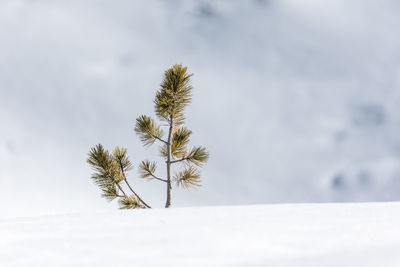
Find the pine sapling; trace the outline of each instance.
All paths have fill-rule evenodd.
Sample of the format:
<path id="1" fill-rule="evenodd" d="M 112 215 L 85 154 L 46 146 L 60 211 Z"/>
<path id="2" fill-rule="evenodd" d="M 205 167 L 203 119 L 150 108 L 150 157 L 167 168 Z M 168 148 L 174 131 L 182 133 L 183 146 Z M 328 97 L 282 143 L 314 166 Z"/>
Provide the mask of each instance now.
<path id="1" fill-rule="evenodd" d="M 170 208 L 172 200 L 172 185 L 174 181 L 178 187 L 187 188 L 200 186 L 200 174 L 197 168 L 207 162 L 209 155 L 204 147 L 188 147 L 192 132 L 184 126 L 185 118 L 184 109 L 192 101 L 192 86 L 189 81 L 192 76 L 182 64 L 176 64 L 165 71 L 163 79 L 154 101 L 156 117 L 166 126 L 167 133 L 165 138 L 162 126 L 149 116 L 141 115 L 136 120 L 135 131 L 145 147 L 151 146 L 156 142 L 160 143 L 160 153 L 165 162 L 166 170 L 166 178 L 160 177 L 156 174 L 157 162 L 144 160 L 139 165 L 139 174 L 141 178 L 156 180 L 166 184 L 166 200 L 165 207 Z M 127 156 L 127 150 L 123 148 L 116 148 L 113 153 L 109 153 L 100 144 L 90 150 L 88 161 L 95 172 L 91 177 L 103 192 L 102 196 L 109 200 L 119 199 L 120 208 L 124 209 L 143 208 L 151 208 L 133 189 L 127 180 L 126 173 L 133 168 Z M 176 165 L 180 167 L 175 172 L 173 177 L 171 174 Z M 123 184 L 129 189 L 128 195 L 124 189 Z"/>

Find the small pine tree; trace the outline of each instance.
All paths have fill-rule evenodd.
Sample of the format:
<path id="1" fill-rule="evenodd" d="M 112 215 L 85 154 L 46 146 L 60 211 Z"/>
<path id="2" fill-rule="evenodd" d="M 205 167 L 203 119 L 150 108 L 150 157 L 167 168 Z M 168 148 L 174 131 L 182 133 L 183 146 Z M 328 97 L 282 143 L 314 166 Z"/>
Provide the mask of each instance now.
<path id="1" fill-rule="evenodd" d="M 139 174 L 141 178 L 158 180 L 165 183 L 167 188 L 166 202 L 165 207 L 169 208 L 171 204 L 172 181 L 175 181 L 176 185 L 186 189 L 192 187 L 200 186 L 200 173 L 196 167 L 200 167 L 207 162 L 209 155 L 204 147 L 188 147 L 191 131 L 184 126 L 185 117 L 184 109 L 192 100 L 192 87 L 190 83 L 191 74 L 187 73 L 187 68 L 180 64 L 176 64 L 165 71 L 163 80 L 154 100 L 156 114 L 159 120 L 166 123 L 167 131 L 166 139 L 164 139 L 164 133 L 161 127 L 151 117 L 144 115 L 139 116 L 136 121 L 135 131 L 144 145 L 148 147 L 157 141 L 161 143 L 160 150 L 161 156 L 165 159 L 167 178 L 162 178 L 156 175 L 157 163 L 146 160 L 142 161 L 139 166 Z M 99 144 L 90 150 L 88 161 L 94 171 L 92 178 L 102 191 L 102 196 L 110 201 L 119 198 L 120 209 L 150 208 L 134 190 L 127 180 L 126 173 L 133 168 L 127 154 L 127 149 L 116 147 L 112 154 Z M 172 169 L 175 164 L 181 164 L 183 168 L 176 171 L 172 178 L 171 173 Z M 128 195 L 124 189 L 124 185 L 130 190 Z"/>

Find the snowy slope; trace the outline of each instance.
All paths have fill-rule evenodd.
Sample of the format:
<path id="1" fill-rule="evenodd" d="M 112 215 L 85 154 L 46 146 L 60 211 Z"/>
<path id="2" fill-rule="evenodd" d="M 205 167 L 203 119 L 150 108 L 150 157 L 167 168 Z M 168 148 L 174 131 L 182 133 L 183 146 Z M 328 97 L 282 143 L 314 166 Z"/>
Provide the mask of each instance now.
<path id="1" fill-rule="evenodd" d="M 186 266 L 308 266 L 380 266 L 391 267 L 400 266 L 400 203 L 386 203 L 342 204 L 297 204 L 211 207 L 143 210 L 97 214 L 74 214 L 0 220 L 0 267 L 20 266 L 97 266 Z"/>

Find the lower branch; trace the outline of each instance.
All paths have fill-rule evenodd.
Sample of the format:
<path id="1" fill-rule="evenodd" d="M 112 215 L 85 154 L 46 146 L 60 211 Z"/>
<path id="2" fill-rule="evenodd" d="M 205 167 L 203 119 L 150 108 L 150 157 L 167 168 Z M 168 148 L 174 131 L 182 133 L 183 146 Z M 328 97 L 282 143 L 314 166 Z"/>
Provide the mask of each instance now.
<path id="1" fill-rule="evenodd" d="M 145 207 L 150 208 L 152 207 L 150 206 L 140 198 L 140 197 L 132 188 L 128 182 L 126 178 L 124 179 L 126 180 L 124 180 L 130 190 L 138 199 Z"/>
<path id="2" fill-rule="evenodd" d="M 163 182 L 167 182 L 167 180 L 160 178 L 154 175 L 153 173 L 149 172 L 149 173 L 153 178 Z"/>

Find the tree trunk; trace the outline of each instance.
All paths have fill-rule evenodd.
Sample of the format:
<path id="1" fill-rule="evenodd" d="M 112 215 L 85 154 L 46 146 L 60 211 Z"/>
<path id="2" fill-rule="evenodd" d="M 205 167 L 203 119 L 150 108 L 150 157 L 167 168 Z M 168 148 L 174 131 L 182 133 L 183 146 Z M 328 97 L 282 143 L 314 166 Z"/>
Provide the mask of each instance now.
<path id="1" fill-rule="evenodd" d="M 167 151 L 167 194 L 167 198 L 165 208 L 169 208 L 171 205 L 171 192 L 172 188 L 171 183 L 171 144 L 173 124 L 173 117 L 171 114 L 170 119 L 170 124 L 168 136 Z"/>

